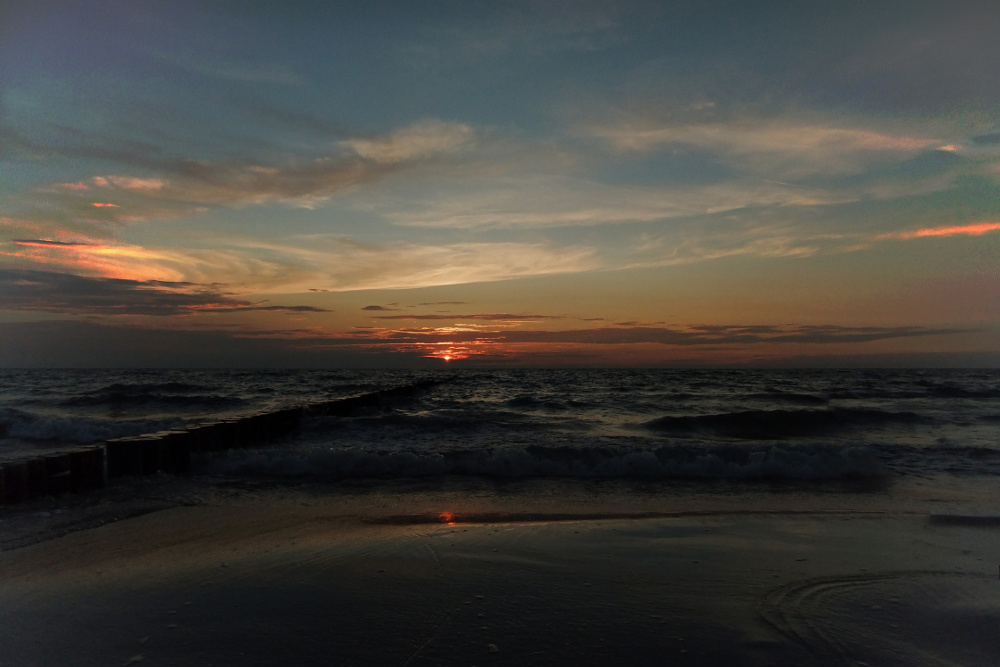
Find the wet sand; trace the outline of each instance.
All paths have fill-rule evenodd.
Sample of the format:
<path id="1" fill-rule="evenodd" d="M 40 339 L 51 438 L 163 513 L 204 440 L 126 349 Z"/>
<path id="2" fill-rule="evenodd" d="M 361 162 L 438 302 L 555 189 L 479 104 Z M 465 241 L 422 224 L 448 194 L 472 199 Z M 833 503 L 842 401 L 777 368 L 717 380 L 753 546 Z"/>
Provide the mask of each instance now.
<path id="1" fill-rule="evenodd" d="M 416 502 L 361 514 L 337 497 L 322 499 L 282 495 L 165 509 L 0 553 L 0 665 L 431 665 L 713 665 L 975 665 L 1000 664 L 1000 524 L 921 512 L 877 512 L 848 506 L 816 512 L 749 506 L 732 498 L 720 507 L 677 512 L 583 512 L 578 505 L 528 513 L 487 504 L 441 517 Z"/>

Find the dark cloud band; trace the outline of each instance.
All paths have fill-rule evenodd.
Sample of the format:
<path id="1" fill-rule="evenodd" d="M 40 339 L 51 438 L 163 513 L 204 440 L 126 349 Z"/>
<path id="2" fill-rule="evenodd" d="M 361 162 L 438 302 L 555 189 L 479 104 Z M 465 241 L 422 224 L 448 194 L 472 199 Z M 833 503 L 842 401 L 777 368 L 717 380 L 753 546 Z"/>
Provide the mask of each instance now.
<path id="1" fill-rule="evenodd" d="M 329 312 L 324 309 L 303 305 L 290 306 L 247 302 L 220 291 L 217 286 L 198 285 L 186 282 L 146 281 L 90 277 L 45 271 L 0 269 L 0 310 L 53 312 L 67 314 L 168 316 L 201 312 L 268 311 L 307 312 Z"/>

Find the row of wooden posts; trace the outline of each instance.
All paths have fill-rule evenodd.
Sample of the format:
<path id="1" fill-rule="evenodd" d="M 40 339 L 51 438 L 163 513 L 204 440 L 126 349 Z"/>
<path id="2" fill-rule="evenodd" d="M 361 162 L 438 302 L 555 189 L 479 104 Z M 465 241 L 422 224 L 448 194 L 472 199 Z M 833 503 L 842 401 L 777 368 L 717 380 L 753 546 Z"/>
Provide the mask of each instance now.
<path id="1" fill-rule="evenodd" d="M 381 405 L 388 399 L 407 396 L 448 380 L 431 380 L 334 400 L 194 425 L 190 427 L 110 440 L 100 444 L 92 444 L 21 460 L 0 462 L 0 504 L 11 504 L 45 496 L 53 496 L 68 492 L 85 492 L 101 488 L 116 478 L 157 473 L 184 474 L 191 470 L 192 455 L 260 445 L 293 432 L 305 415 L 348 416 L 361 408 Z"/>

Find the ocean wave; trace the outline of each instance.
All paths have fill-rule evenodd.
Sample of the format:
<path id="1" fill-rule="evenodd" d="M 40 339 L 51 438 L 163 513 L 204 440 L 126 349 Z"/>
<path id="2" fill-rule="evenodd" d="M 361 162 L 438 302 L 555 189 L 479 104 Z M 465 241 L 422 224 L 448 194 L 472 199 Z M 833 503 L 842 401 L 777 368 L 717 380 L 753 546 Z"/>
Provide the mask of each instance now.
<path id="1" fill-rule="evenodd" d="M 820 409 L 814 410 L 756 410 L 706 415 L 667 416 L 644 423 L 645 428 L 671 435 L 704 434 L 732 438 L 755 440 L 779 439 L 824 436 L 850 428 L 875 427 L 890 424 L 907 424 L 926 423 L 928 419 L 912 412 L 893 412 L 871 409 Z"/>
<path id="2" fill-rule="evenodd" d="M 521 395 L 505 401 L 504 405 L 512 408 L 528 410 L 565 411 L 571 407 L 565 402 L 549 398 L 541 399 L 526 395 Z"/>
<path id="3" fill-rule="evenodd" d="M 684 479 L 799 480 L 836 479 L 886 476 L 887 469 L 873 450 L 858 446 L 840 447 L 814 446 L 775 446 L 754 448 L 717 446 L 709 448 L 663 447 L 653 450 L 616 450 L 600 448 L 534 447 L 433 452 L 320 448 L 300 449 L 279 447 L 255 450 L 234 450 L 213 457 L 204 463 L 206 472 L 239 476 L 294 477 L 328 480 L 461 476 L 516 478 Z"/>
<path id="4" fill-rule="evenodd" d="M 203 407 L 209 409 L 231 408 L 247 404 L 246 400 L 238 397 L 214 395 L 194 395 L 132 391 L 122 391 L 101 392 L 96 394 L 80 396 L 64 399 L 57 404 L 61 407 L 89 407 L 100 406 L 123 407 L 164 406 L 175 407 Z"/>
<path id="5" fill-rule="evenodd" d="M 924 380 L 919 380 L 915 384 L 924 388 L 928 394 L 938 397 L 951 398 L 990 399 L 996 398 L 1000 398 L 1000 387 L 995 386 L 966 388 L 952 382 L 946 382 L 942 383 Z"/>
<path id="6" fill-rule="evenodd" d="M 215 388 L 206 385 L 173 381 L 165 381 L 167 382 L 137 383 L 113 383 L 103 387 L 97 391 L 108 393 L 124 393 L 128 392 L 141 393 L 159 392 L 172 393 L 185 393 L 210 391 Z"/>
<path id="7" fill-rule="evenodd" d="M 823 396 L 813 394 L 790 392 L 775 391 L 769 392 L 752 394 L 747 397 L 753 399 L 761 399 L 781 402 L 802 405 L 824 405 L 829 403 L 829 399 Z"/>
<path id="8" fill-rule="evenodd" d="M 504 410 L 436 410 L 432 412 L 413 413 L 394 410 L 384 411 L 378 407 L 373 407 L 368 414 L 364 413 L 348 417 L 308 416 L 301 425 L 302 432 L 311 435 L 327 433 L 348 433 L 364 437 L 369 434 L 405 433 L 415 435 L 431 435 L 436 433 L 471 434 L 496 431 L 513 432 L 549 431 L 553 429 L 567 429 L 576 430 L 587 428 L 586 424 L 571 416 L 529 414 Z"/>
<path id="9" fill-rule="evenodd" d="M 113 438 L 138 435 L 185 426 L 184 420 L 178 418 L 122 420 L 85 417 L 62 417 L 41 415 L 12 408 L 2 408 L 0 412 L 0 437 L 30 441 L 81 444 L 97 442 Z"/>
<path id="10" fill-rule="evenodd" d="M 555 399 L 551 397 L 539 398 L 529 395 L 519 395 L 503 402 L 503 406 L 521 410 L 531 410 L 561 412 L 572 410 L 591 409 L 598 407 L 594 402 L 570 398 Z"/>
<path id="11" fill-rule="evenodd" d="M 915 388 L 887 389 L 883 388 L 867 389 L 841 389 L 830 393 L 831 399 L 865 400 L 949 399 L 990 400 L 1000 398 L 1000 388 L 991 387 L 987 388 L 967 388 L 952 384 L 935 384 L 918 382 Z"/>

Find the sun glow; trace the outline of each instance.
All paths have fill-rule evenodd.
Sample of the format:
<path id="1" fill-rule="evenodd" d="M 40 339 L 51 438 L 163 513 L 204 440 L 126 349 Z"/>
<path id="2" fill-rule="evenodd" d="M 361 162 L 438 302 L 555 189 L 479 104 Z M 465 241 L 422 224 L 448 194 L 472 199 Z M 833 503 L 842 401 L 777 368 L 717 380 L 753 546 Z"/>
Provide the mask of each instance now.
<path id="1" fill-rule="evenodd" d="M 429 344 L 425 357 L 439 359 L 445 362 L 449 362 L 453 360 L 459 360 L 468 358 L 473 352 L 467 345 L 461 344 L 457 344 L 453 341 L 443 341 Z"/>

